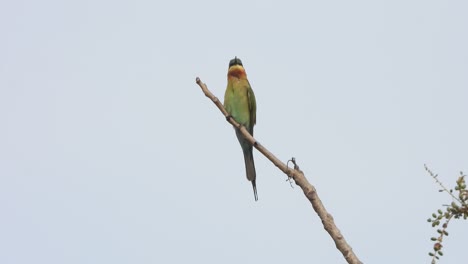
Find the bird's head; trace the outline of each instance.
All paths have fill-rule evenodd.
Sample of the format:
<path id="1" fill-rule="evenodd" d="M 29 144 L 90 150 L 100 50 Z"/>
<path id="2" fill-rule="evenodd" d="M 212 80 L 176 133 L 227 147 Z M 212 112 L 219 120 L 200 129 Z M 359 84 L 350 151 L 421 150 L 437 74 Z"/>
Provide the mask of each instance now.
<path id="1" fill-rule="evenodd" d="M 235 65 L 238 65 L 243 66 L 242 62 L 239 58 L 235 57 L 234 59 L 230 60 L 229 67 L 231 67 Z"/>
<path id="2" fill-rule="evenodd" d="M 242 78 L 246 78 L 246 73 L 241 60 L 239 58 L 235 57 L 234 59 L 230 60 L 228 72 L 228 77 Z"/>

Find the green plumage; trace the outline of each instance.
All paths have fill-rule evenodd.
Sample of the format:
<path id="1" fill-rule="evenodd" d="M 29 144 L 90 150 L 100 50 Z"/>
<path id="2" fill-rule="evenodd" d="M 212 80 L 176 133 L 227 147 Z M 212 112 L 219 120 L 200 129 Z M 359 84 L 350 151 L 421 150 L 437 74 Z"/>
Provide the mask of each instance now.
<path id="1" fill-rule="evenodd" d="M 253 128 L 256 122 L 256 102 L 254 93 L 248 81 L 241 60 L 237 58 L 231 60 L 228 75 L 228 85 L 225 93 L 224 106 L 227 111 L 237 122 L 246 127 L 246 128 L 253 137 Z M 236 129 L 236 135 L 243 151 L 245 163 L 247 179 L 252 182 L 254 192 L 255 200 L 258 200 L 256 188 L 256 175 L 253 154 L 253 147 L 242 135 L 238 129 Z"/>

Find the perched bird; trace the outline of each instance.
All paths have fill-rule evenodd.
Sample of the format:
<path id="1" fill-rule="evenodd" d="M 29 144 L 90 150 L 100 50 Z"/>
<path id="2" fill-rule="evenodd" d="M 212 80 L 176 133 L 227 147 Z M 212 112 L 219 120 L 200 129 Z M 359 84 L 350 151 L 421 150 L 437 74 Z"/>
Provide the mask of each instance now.
<path id="1" fill-rule="evenodd" d="M 245 127 L 253 137 L 253 128 L 256 122 L 256 102 L 254 93 L 247 78 L 245 70 L 241 61 L 239 58 L 236 57 L 230 61 L 227 75 L 228 79 L 227 89 L 225 93 L 224 102 L 224 106 L 226 110 L 237 122 Z M 243 151 L 247 179 L 252 182 L 255 200 L 257 201 L 258 199 L 256 187 L 256 174 L 253 156 L 253 146 L 244 138 L 239 129 L 236 128 L 236 135 Z"/>

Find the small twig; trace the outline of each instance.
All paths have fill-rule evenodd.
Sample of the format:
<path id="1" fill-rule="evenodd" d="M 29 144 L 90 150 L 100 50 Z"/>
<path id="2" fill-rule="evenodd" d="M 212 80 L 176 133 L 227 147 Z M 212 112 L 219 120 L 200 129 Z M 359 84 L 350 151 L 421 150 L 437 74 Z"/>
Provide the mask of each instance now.
<path id="1" fill-rule="evenodd" d="M 293 168 L 296 168 L 295 158 L 293 156 L 291 159 L 287 161 L 286 165 L 289 169 L 289 162 L 292 162 L 293 163 L 295 167 Z M 286 182 L 287 180 L 290 184 L 291 188 L 294 188 L 292 184 L 292 178 L 287 175 L 287 177 Z M 298 170 L 298 165 L 297 168 Z"/>
<path id="2" fill-rule="evenodd" d="M 433 173 L 427 166 L 425 163 L 424 166 L 425 169 L 429 174 L 441 187 L 444 191 L 451 195 L 453 199 L 461 203 L 460 199 L 453 195 L 452 191 L 449 190 L 437 179 L 438 175 Z"/>
<path id="3" fill-rule="evenodd" d="M 313 208 L 320 218 L 325 229 L 334 241 L 337 248 L 342 254 L 348 263 L 357 264 L 362 263 L 354 253 L 352 249 L 343 236 L 338 228 L 335 224 L 332 215 L 328 213 L 320 199 L 314 186 L 310 184 L 297 164 L 293 161 L 295 168 L 291 169 L 257 141 L 252 137 L 244 126 L 240 126 L 233 118 L 228 118 L 229 115 L 222 104 L 217 97 L 216 97 L 210 92 L 205 84 L 197 77 L 196 82 L 200 87 L 206 96 L 210 98 L 227 119 L 227 121 L 235 127 L 240 129 L 243 136 L 260 152 L 289 177 L 293 179 L 298 186 L 302 189 L 306 197 L 310 202 Z"/>

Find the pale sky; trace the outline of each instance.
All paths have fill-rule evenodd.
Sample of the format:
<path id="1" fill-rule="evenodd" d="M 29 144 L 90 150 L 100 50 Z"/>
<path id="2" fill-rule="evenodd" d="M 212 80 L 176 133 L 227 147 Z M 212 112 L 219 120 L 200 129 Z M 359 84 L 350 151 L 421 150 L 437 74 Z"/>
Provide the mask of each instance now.
<path id="1" fill-rule="evenodd" d="M 232 128 L 194 82 L 198 75 L 219 99 L 223 99 L 229 60 L 236 56 L 242 59 L 257 100 L 256 139 L 285 162 L 294 156 L 354 251 L 364 263 L 430 263 L 431 237 L 437 234 L 425 220 L 443 204 L 451 202 L 424 170 L 425 162 L 448 187 L 452 187 L 460 171 L 467 171 L 468 127 L 468 1 L 171 1 L 24 1 L 0 2 L 0 264 L 163 263 L 346 263 L 299 187 L 291 188 L 284 175 L 258 152 L 254 151 L 259 201 L 254 201 L 250 183 L 246 180 L 242 153 Z M 458 263 L 466 250 L 467 222 L 455 221 L 449 228 L 441 263 Z"/>

